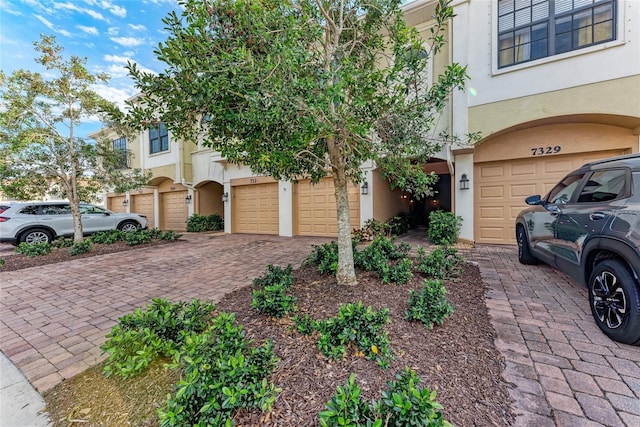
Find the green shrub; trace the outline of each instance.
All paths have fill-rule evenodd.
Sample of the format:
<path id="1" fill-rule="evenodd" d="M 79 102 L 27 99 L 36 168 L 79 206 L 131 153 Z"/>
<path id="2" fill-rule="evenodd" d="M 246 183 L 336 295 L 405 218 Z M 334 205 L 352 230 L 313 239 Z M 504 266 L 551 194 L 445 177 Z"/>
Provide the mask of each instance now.
<path id="1" fill-rule="evenodd" d="M 4 266 L 5 265 L 5 261 L 4 258 L 0 258 L 0 267 Z"/>
<path id="2" fill-rule="evenodd" d="M 157 229 L 146 230 L 140 229 L 136 229 L 135 231 L 131 231 L 122 233 L 121 239 L 129 246 L 134 246 L 142 244 L 151 242 L 154 238 L 154 236 L 158 236 L 161 231 Z"/>
<path id="3" fill-rule="evenodd" d="M 288 314 L 296 309 L 295 303 L 296 299 L 294 296 L 288 295 L 285 293 L 286 287 L 282 284 L 275 284 L 267 286 L 262 289 L 252 291 L 252 298 L 251 307 L 258 312 L 279 318 L 285 317 Z"/>
<path id="4" fill-rule="evenodd" d="M 109 355 L 104 370 L 106 377 L 110 376 L 114 372 L 123 377 L 129 377 L 140 372 L 145 368 L 160 354 L 169 356 L 183 343 L 185 334 L 202 332 L 208 327 L 210 314 L 215 307 L 213 303 L 203 303 L 194 299 L 191 303 L 181 302 L 173 304 L 168 299 L 155 299 L 144 310 L 140 308 L 120 318 L 118 324 L 113 327 L 101 349 Z"/>
<path id="5" fill-rule="evenodd" d="M 174 367 L 182 369 L 183 377 L 176 385 L 176 391 L 159 411 L 159 415 L 161 426 L 233 426 L 233 413 L 240 408 L 259 408 L 264 411 L 270 410 L 275 400 L 275 396 L 280 390 L 267 381 L 277 362 L 273 352 L 273 345 L 270 341 L 258 347 L 251 347 L 251 341 L 246 338 L 242 326 L 236 325 L 234 314 L 220 313 L 213 321 L 212 326 L 202 334 L 191 333 L 185 338 L 184 345 L 174 356 Z"/>
<path id="6" fill-rule="evenodd" d="M 53 241 L 51 244 L 54 248 L 65 248 L 72 247 L 74 244 L 73 239 L 61 237 Z"/>
<path id="7" fill-rule="evenodd" d="M 446 290 L 441 279 L 426 279 L 423 284 L 423 288 L 419 291 L 411 291 L 408 303 L 409 309 L 405 311 L 405 318 L 408 320 L 417 320 L 422 322 L 428 329 L 432 328 L 434 323 L 441 325 L 448 316 L 454 312 L 454 307 L 446 300 Z"/>
<path id="8" fill-rule="evenodd" d="M 318 265 L 318 269 L 322 274 L 327 273 L 336 274 L 338 266 L 338 244 L 333 240 L 332 242 L 320 245 L 314 245 L 311 253 L 304 262 L 305 265 L 313 264 Z"/>
<path id="9" fill-rule="evenodd" d="M 102 231 L 96 232 L 87 239 L 96 244 L 112 244 L 117 242 L 123 240 L 123 235 L 125 234 L 122 230 L 112 229 L 114 230 Z"/>
<path id="10" fill-rule="evenodd" d="M 294 280 L 292 269 L 292 265 L 290 264 L 284 269 L 280 267 L 269 264 L 267 267 L 267 272 L 253 280 L 253 285 L 259 287 L 265 287 L 278 284 L 283 285 L 287 289 L 293 284 Z"/>
<path id="11" fill-rule="evenodd" d="M 222 217 L 218 214 L 214 214 L 206 216 L 201 215 L 197 214 L 193 214 L 188 218 L 186 222 L 187 226 L 186 228 L 188 232 L 200 232 L 221 230 L 224 229 L 224 221 Z"/>
<path id="12" fill-rule="evenodd" d="M 452 213 L 439 210 L 437 211 L 432 211 L 429 215 L 429 220 L 428 235 L 431 242 L 438 245 L 451 245 L 456 243 L 462 223 L 462 217 L 456 216 Z"/>
<path id="13" fill-rule="evenodd" d="M 86 240 L 85 241 L 76 243 L 73 244 L 70 249 L 69 252 L 71 256 L 75 256 L 81 254 L 91 251 L 91 245 L 90 241 Z"/>
<path id="14" fill-rule="evenodd" d="M 182 234 L 176 233 L 171 230 L 167 230 L 169 231 L 162 232 L 155 238 L 159 240 L 170 241 L 178 240 L 181 236 L 182 238 Z"/>
<path id="15" fill-rule="evenodd" d="M 319 332 L 318 347 L 325 356 L 331 359 L 339 359 L 345 356 L 347 344 L 354 344 L 368 360 L 376 360 L 381 367 L 386 368 L 392 355 L 389 345 L 388 333 L 383 328 L 389 321 L 389 310 L 385 308 L 375 311 L 369 306 L 365 308 L 360 300 L 357 304 L 344 304 L 339 309 L 338 316 L 330 319 L 314 321 L 307 316 L 301 318 L 297 317 L 293 318 L 300 332 L 309 334 L 312 328 Z"/>
<path id="16" fill-rule="evenodd" d="M 367 220 L 362 228 L 353 230 L 352 234 L 353 238 L 356 242 L 369 241 L 381 236 L 386 237 L 398 236 L 407 232 L 410 227 L 409 216 L 405 214 L 400 214 L 389 219 L 387 222 L 383 223 L 374 219 Z"/>
<path id="17" fill-rule="evenodd" d="M 49 243 L 31 243 L 33 244 L 23 242 L 18 245 L 15 250 L 16 253 L 25 255 L 28 257 L 33 257 L 45 255 L 51 253 L 53 246 Z"/>
<path id="18" fill-rule="evenodd" d="M 405 214 L 401 214 L 391 218 L 385 223 L 385 227 L 389 235 L 394 236 L 399 236 L 408 232 L 410 228 L 409 216 Z"/>
<path id="19" fill-rule="evenodd" d="M 382 392 L 382 398 L 378 400 L 374 399 L 368 405 L 362 400 L 361 391 L 355 380 L 355 375 L 351 374 L 345 385 L 337 387 L 336 393 L 327 404 L 325 410 L 319 413 L 320 427 L 338 427 L 343 426 L 366 427 L 451 427 L 450 423 L 444 419 L 441 412 L 442 406 L 436 400 L 436 393 L 419 386 L 420 379 L 412 370 L 407 369 L 396 375 L 396 380 L 387 383 L 387 390 Z"/>
<path id="20" fill-rule="evenodd" d="M 407 258 L 411 246 L 404 241 L 398 245 L 394 244 L 392 239 L 382 236 L 378 236 L 364 250 L 354 253 L 355 263 L 357 266 L 369 271 L 375 271 L 384 283 L 394 282 L 398 284 L 405 284 L 412 276 L 412 261 Z M 399 260 L 396 262 L 392 261 Z"/>
<path id="21" fill-rule="evenodd" d="M 413 275 L 412 271 L 413 263 L 409 258 L 403 258 L 395 263 L 385 265 L 379 273 L 383 283 L 395 283 L 399 285 L 407 283 Z"/>
<path id="22" fill-rule="evenodd" d="M 427 255 L 423 248 L 418 248 L 418 253 L 416 259 L 416 270 L 426 275 L 431 278 L 440 279 L 445 279 L 460 276 L 464 260 L 457 252 L 456 248 L 444 247 L 436 247 L 431 253 Z"/>

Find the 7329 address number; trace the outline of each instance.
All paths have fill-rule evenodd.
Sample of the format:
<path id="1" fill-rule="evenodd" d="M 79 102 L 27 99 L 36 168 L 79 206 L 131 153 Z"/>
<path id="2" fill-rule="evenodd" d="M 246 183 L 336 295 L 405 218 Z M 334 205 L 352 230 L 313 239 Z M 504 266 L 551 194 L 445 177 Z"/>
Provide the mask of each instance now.
<path id="1" fill-rule="evenodd" d="M 538 147 L 530 148 L 532 154 L 530 155 L 535 156 L 540 156 L 545 155 L 556 154 L 560 152 L 561 150 L 561 146 L 556 146 Z"/>

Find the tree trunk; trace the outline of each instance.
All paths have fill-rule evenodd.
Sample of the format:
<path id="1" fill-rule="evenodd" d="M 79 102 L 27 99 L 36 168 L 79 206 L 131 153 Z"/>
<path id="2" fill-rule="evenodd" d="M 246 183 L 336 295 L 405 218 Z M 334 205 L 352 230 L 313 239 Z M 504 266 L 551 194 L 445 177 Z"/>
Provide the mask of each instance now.
<path id="1" fill-rule="evenodd" d="M 77 200 L 70 199 L 70 204 L 73 221 L 74 231 L 74 243 L 78 243 L 84 241 L 83 230 L 81 220 L 81 213 L 79 207 L 79 201 Z"/>

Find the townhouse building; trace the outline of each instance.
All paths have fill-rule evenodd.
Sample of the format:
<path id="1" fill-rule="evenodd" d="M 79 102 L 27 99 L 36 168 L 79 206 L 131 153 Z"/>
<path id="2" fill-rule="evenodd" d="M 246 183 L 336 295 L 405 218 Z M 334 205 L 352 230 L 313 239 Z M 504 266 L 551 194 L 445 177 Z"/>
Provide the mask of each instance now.
<path id="1" fill-rule="evenodd" d="M 425 223 L 429 212 L 436 209 L 449 210 L 464 218 L 460 238 L 469 242 L 514 244 L 514 220 L 529 195 L 546 193 L 562 176 L 586 161 L 640 151 L 640 2 L 631 0 L 454 0 L 455 17 L 448 28 L 448 47 L 432 60 L 427 70 L 434 79 L 452 60 L 467 67 L 470 80 L 466 90 L 454 93 L 433 134 L 445 129 L 459 135 L 480 131 L 482 138 L 477 145 L 448 144 L 422 168 L 439 176 L 435 197 L 418 200 L 399 190 L 391 190 L 374 163 L 362 164 L 365 182 L 351 187 L 350 198 L 352 227 L 359 227 L 371 217 L 383 221 L 402 212 L 413 215 L 419 223 Z M 332 179 L 327 177 L 315 186 L 306 181 L 288 182 L 252 174 L 248 168 L 227 163 L 225 159 L 196 142 L 175 141 L 161 124 L 124 143 L 113 134 L 114 145 L 135 153 L 130 165 L 152 171 L 154 177 L 148 187 L 125 194 L 106 194 L 109 209 L 144 213 L 150 220 L 150 226 L 184 231 L 186 218 L 193 213 L 205 215 L 217 213 L 224 217 L 226 233 L 257 233 L 281 235 L 335 236 L 336 218 Z M 418 0 L 403 5 L 406 22 L 426 36 L 431 26 L 436 0 Z"/>

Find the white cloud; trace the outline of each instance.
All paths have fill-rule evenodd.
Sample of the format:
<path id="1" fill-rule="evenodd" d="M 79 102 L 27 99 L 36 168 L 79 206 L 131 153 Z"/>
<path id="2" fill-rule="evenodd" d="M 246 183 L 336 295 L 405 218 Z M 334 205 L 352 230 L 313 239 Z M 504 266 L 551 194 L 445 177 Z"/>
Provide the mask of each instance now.
<path id="1" fill-rule="evenodd" d="M 86 33 L 92 35 L 98 35 L 99 33 L 96 27 L 90 27 L 82 25 L 76 25 L 76 29 L 77 28 Z"/>
<path id="2" fill-rule="evenodd" d="M 146 27 L 144 25 L 140 24 L 139 25 L 129 24 L 129 27 L 134 30 L 138 31 L 142 31 L 146 30 Z"/>
<path id="3" fill-rule="evenodd" d="M 99 95 L 108 101 L 115 102 L 122 110 L 125 106 L 124 101 L 129 98 L 134 94 L 134 89 L 131 87 L 127 89 L 123 89 L 117 88 L 112 85 L 95 85 L 92 89 Z"/>
<path id="4" fill-rule="evenodd" d="M 91 9 L 83 8 L 79 7 L 72 3 L 54 3 L 54 9 L 68 10 L 87 14 L 95 19 L 109 22 L 101 13 Z"/>
<path id="5" fill-rule="evenodd" d="M 111 36 L 115 36 L 119 34 L 119 28 L 117 27 L 109 27 L 108 30 L 108 34 Z"/>
<path id="6" fill-rule="evenodd" d="M 144 43 L 144 40 L 138 38 L 132 37 L 111 37 L 110 39 L 114 42 L 127 47 L 138 46 Z"/>
<path id="7" fill-rule="evenodd" d="M 106 62 L 117 63 L 126 64 L 129 60 L 130 62 L 130 57 L 125 56 L 111 55 L 108 54 L 103 56 L 103 58 Z"/>
<path id="8" fill-rule="evenodd" d="M 126 8 L 119 6 L 115 5 L 110 8 L 109 9 L 110 12 L 115 15 L 121 18 L 125 18 L 127 14 L 127 12 Z"/>
<path id="9" fill-rule="evenodd" d="M 39 15 L 34 15 L 36 18 L 48 28 L 52 30 L 54 29 L 54 27 L 53 23 L 52 23 L 45 18 Z"/>
<path id="10" fill-rule="evenodd" d="M 68 31 L 64 29 L 56 29 L 55 31 L 60 34 L 67 37 L 71 37 L 71 33 Z"/>
<path id="11" fill-rule="evenodd" d="M 15 9 L 18 9 L 9 2 L 4 0 L 0 0 L 0 11 L 2 11 L 2 13 L 7 13 L 16 16 L 22 16 L 22 13 L 19 11 Z"/>

